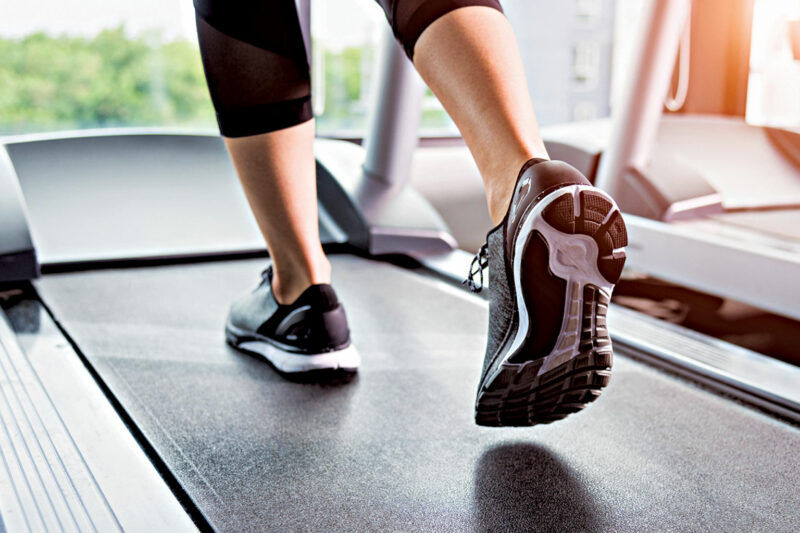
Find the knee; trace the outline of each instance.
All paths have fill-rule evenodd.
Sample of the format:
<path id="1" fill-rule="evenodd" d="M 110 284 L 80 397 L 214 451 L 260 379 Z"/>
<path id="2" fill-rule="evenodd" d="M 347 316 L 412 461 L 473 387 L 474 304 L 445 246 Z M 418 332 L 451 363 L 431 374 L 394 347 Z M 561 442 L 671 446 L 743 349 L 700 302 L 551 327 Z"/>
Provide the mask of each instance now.
<path id="1" fill-rule="evenodd" d="M 197 28 L 202 61 L 212 102 L 215 108 L 221 134 L 226 137 L 242 137 L 261 134 L 286 128 L 308 121 L 313 117 L 311 102 L 310 73 L 300 26 L 293 0 L 254 2 L 226 0 L 195 0 Z"/>
<path id="2" fill-rule="evenodd" d="M 384 8 L 396 37 L 403 47 L 409 59 L 413 60 L 414 48 L 418 39 L 422 34 L 434 21 L 452 11 L 463 7 L 478 6 L 490 7 L 503 12 L 499 0 L 378 0 Z"/>
<path id="3" fill-rule="evenodd" d="M 226 108 L 220 105 L 216 105 L 216 115 L 221 135 L 225 137 L 241 137 L 261 134 L 279 130 L 303 123 L 313 118 L 313 114 L 310 95 L 295 99 L 280 101 L 257 105 L 251 105 L 240 108 Z"/>

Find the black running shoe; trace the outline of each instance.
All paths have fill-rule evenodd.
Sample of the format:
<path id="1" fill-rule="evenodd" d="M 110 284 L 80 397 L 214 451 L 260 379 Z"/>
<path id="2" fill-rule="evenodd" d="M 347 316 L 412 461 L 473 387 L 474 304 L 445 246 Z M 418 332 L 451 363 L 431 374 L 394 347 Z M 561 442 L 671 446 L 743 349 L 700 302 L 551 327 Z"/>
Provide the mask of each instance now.
<path id="1" fill-rule="evenodd" d="M 351 343 L 345 312 L 332 287 L 327 284 L 311 285 L 291 305 L 281 305 L 276 301 L 271 288 L 272 266 L 264 270 L 262 283 L 251 293 L 235 301 L 231 307 L 226 326 L 226 339 L 235 348 L 263 356 L 279 371 L 290 374 L 324 370 L 356 371 L 360 363 L 360 356 Z"/>
<path id="2" fill-rule="evenodd" d="M 563 162 L 535 159 L 526 163 L 520 171 L 510 205 L 503 221 L 488 233 L 487 241 L 474 260 L 466 283 L 476 292 L 483 287 L 483 268 L 489 267 L 490 310 L 488 343 L 476 403 L 476 423 L 485 426 L 526 426 L 552 422 L 582 409 L 597 397 L 609 381 L 612 362 L 612 348 L 606 325 L 606 315 L 613 287 L 619 278 L 625 261 L 626 231 L 619 209 L 607 194 L 593 186 L 578 170 Z"/>

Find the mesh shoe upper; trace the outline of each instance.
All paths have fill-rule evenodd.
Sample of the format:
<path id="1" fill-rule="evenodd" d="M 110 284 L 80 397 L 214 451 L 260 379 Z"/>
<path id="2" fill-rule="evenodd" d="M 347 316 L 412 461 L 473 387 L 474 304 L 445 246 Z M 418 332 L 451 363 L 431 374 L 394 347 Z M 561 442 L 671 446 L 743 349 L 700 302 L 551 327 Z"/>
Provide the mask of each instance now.
<path id="1" fill-rule="evenodd" d="M 272 343 L 287 351 L 299 353 L 322 353 L 346 348 L 350 342 L 349 330 L 344 310 L 332 287 L 326 284 L 311 285 L 291 304 L 283 305 L 277 302 L 271 288 L 272 271 L 269 267 L 264 273 L 262 282 L 255 290 L 232 303 L 229 318 L 229 324 L 244 334 L 256 339 Z"/>
<path id="2" fill-rule="evenodd" d="M 518 319 L 517 315 L 512 272 L 514 244 L 520 224 L 529 210 L 544 197 L 557 189 L 571 185 L 590 185 L 589 181 L 578 171 L 566 163 L 533 158 L 523 166 L 517 178 L 514 191 L 506 214 L 501 223 L 488 232 L 484 253 L 488 256 L 490 302 L 488 339 L 482 374 L 482 379 L 491 363 L 503 352 L 507 341 L 516 328 Z"/>

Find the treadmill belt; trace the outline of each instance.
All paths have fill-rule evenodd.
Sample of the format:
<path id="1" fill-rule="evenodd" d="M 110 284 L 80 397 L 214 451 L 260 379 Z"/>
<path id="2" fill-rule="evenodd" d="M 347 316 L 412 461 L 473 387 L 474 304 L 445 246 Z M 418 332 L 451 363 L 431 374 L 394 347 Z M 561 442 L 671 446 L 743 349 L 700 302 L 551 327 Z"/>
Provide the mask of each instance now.
<path id="1" fill-rule="evenodd" d="M 224 343 L 223 327 L 229 301 L 257 284 L 263 259 L 47 275 L 36 283 L 40 295 L 213 527 L 221 531 L 286 530 L 344 531 L 351 530 L 435 531 L 644 530 L 795 531 L 800 519 L 797 481 L 800 477 L 800 430 L 617 354 L 612 382 L 600 400 L 582 412 L 547 427 L 490 429 L 474 426 L 472 407 L 486 339 L 487 303 L 444 283 L 391 265 L 349 256 L 333 256 L 335 286 L 347 309 L 354 340 L 364 359 L 359 377 L 346 384 L 299 384 L 286 381 L 259 359 L 236 352 Z"/>

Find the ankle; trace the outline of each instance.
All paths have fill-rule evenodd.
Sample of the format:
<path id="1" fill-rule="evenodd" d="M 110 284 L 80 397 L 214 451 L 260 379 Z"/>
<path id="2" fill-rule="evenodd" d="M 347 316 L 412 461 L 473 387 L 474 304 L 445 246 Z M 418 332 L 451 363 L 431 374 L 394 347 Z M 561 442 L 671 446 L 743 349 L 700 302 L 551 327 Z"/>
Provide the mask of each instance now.
<path id="1" fill-rule="evenodd" d="M 505 164 L 486 173 L 485 179 L 487 201 L 490 217 L 495 225 L 499 224 L 505 216 L 510 204 L 516 182 L 523 165 L 532 159 L 549 159 L 546 153 L 542 154 L 525 153 L 511 159 Z"/>
<path id="2" fill-rule="evenodd" d="M 272 281 L 272 291 L 279 304 L 291 304 L 310 286 L 316 284 L 329 284 L 331 279 L 331 266 L 325 255 L 312 261 L 306 261 L 299 263 L 291 263 L 274 261 L 274 269 Z"/>
<path id="3" fill-rule="evenodd" d="M 495 187 L 492 191 L 487 191 L 487 201 L 490 218 L 495 226 L 499 224 L 505 216 L 511 199 L 512 189 L 505 187 Z"/>

